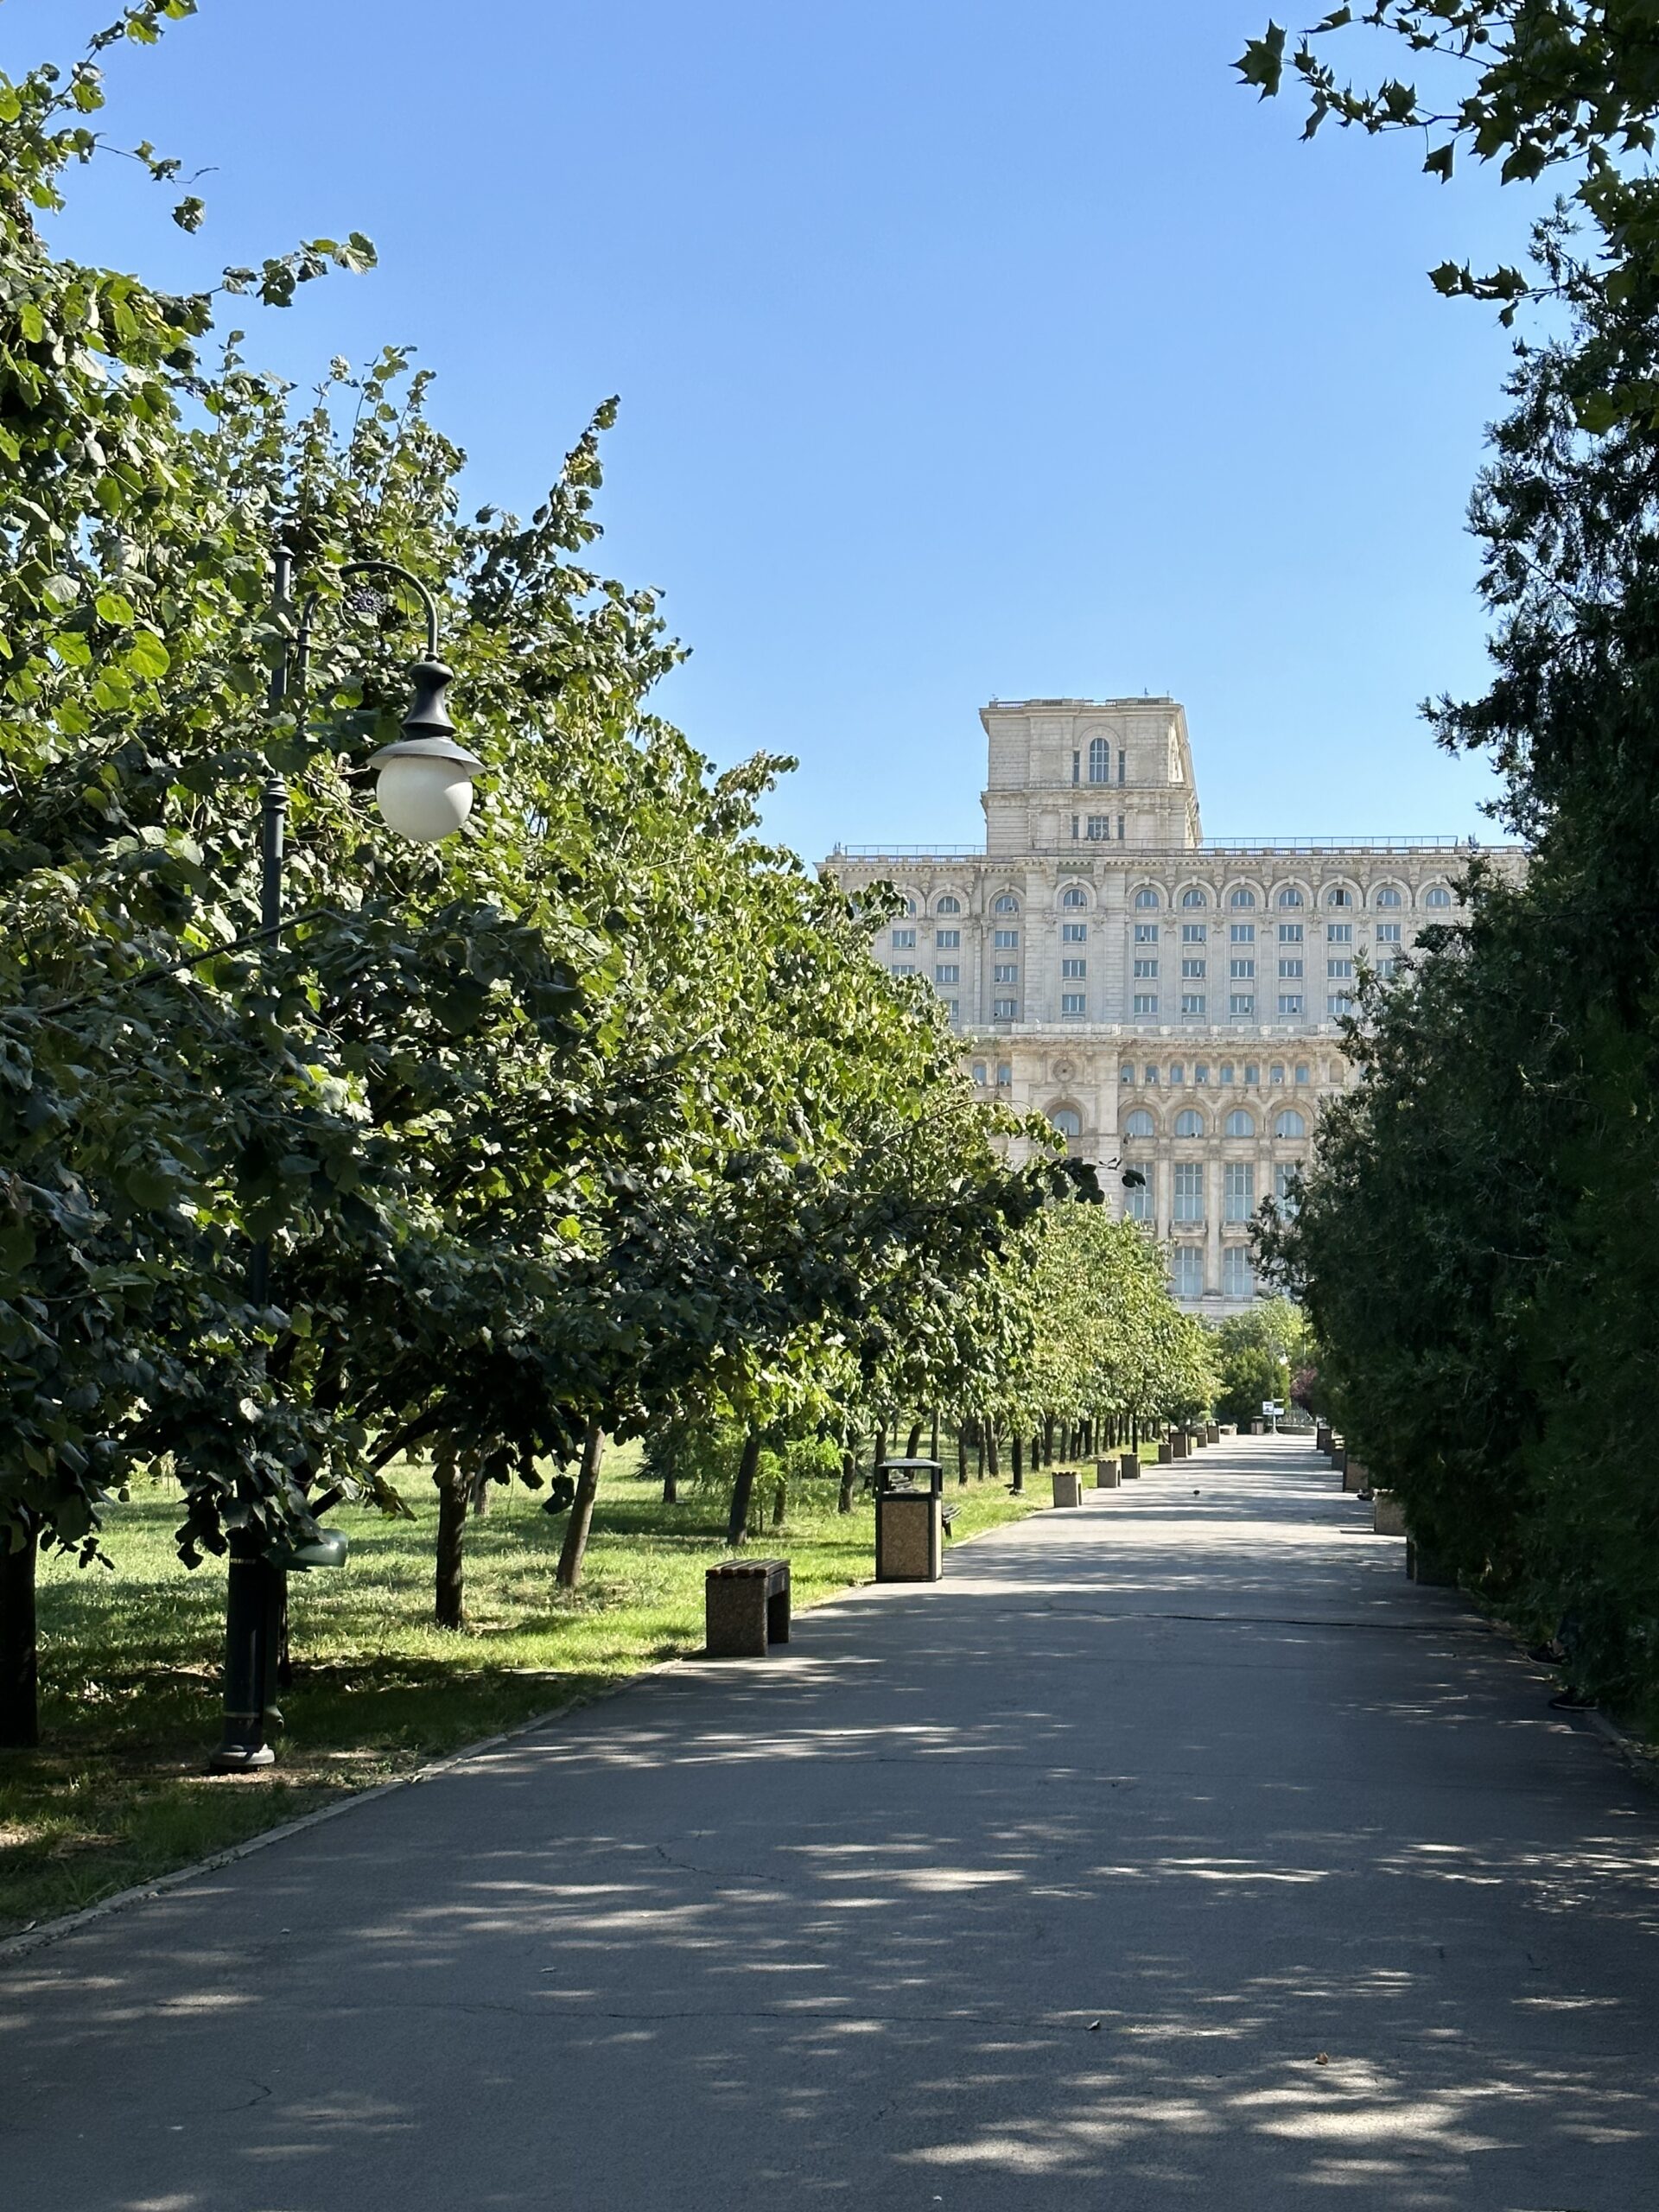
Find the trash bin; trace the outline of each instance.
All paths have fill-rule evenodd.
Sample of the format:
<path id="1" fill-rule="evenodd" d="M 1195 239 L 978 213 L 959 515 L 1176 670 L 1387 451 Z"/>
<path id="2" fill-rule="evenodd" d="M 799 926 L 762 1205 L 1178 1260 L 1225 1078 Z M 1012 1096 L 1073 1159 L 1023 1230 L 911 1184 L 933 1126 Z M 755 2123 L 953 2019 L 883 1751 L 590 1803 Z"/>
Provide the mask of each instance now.
<path id="1" fill-rule="evenodd" d="M 876 1581 L 938 1580 L 943 1574 L 943 1464 L 933 1460 L 900 1459 L 887 1461 L 876 1472 L 875 1513 Z"/>
<path id="2" fill-rule="evenodd" d="M 1138 1452 L 1121 1453 L 1118 1463 L 1119 1474 L 1122 1480 L 1139 1479 L 1141 1473 L 1141 1463 Z"/>
<path id="3" fill-rule="evenodd" d="M 1081 1481 L 1077 1471 L 1055 1469 L 1052 1473 L 1052 1502 L 1055 1508 L 1081 1506 Z"/>
<path id="4" fill-rule="evenodd" d="M 1221 1441 L 1221 1431 L 1218 1424 L 1210 1423 L 1206 1429 L 1206 1442 L 1211 1446 L 1218 1446 Z"/>
<path id="5" fill-rule="evenodd" d="M 1096 1485 L 1097 1489 L 1119 1487 L 1121 1478 L 1120 1462 L 1116 1459 L 1103 1458 L 1096 1460 Z"/>

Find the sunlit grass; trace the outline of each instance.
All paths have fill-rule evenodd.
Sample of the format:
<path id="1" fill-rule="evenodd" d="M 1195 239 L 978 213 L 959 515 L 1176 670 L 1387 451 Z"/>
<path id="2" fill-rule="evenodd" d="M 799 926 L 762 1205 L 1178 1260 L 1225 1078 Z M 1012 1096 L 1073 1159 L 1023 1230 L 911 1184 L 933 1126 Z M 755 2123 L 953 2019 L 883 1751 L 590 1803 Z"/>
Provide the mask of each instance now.
<path id="1" fill-rule="evenodd" d="M 468 1524 L 466 1629 L 446 1634 L 431 1624 L 435 1504 L 429 1481 L 413 1470 L 401 1485 L 417 1517 L 411 1524 L 346 1510 L 333 1516 L 352 1536 L 349 1566 L 289 1578 L 295 1681 L 283 1700 L 286 1726 L 276 1767 L 260 1776 L 213 1777 L 201 1770 L 217 1736 L 225 1575 L 215 1564 L 187 1573 L 174 1553 L 176 1497 L 138 1491 L 107 1531 L 114 1572 L 52 1560 L 41 1569 L 42 1750 L 0 1755 L 0 1934 L 80 1907 L 486 1735 L 595 1694 L 656 1662 L 702 1648 L 703 1569 L 725 1551 L 721 1501 L 702 1497 L 668 1508 L 637 1473 L 637 1452 L 615 1452 L 607 1465 L 581 1591 L 560 1592 L 553 1576 L 565 1523 L 525 1491 L 494 1491 L 488 1516 Z M 863 1497 L 850 1517 L 836 1515 L 833 1484 L 792 1498 L 787 1525 L 754 1538 L 753 1550 L 788 1555 L 798 1608 L 872 1575 L 873 1506 Z M 988 1484 L 950 1490 L 962 1536 L 1016 1516 L 1048 1497 L 1046 1476 L 1022 1501 Z"/>

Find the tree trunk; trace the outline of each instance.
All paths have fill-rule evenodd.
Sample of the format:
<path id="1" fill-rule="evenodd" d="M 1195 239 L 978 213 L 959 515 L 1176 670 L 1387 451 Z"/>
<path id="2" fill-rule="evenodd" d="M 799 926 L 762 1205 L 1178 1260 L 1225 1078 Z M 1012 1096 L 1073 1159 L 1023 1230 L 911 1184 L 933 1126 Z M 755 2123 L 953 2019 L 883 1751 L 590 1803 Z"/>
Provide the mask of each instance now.
<path id="1" fill-rule="evenodd" d="M 761 1437 L 758 1428 L 751 1427 L 746 1434 L 741 1458 L 733 1491 L 727 1532 L 728 1545 L 734 1548 L 741 1545 L 745 1538 L 751 1496 L 761 1447 Z"/>
<path id="2" fill-rule="evenodd" d="M 976 1478 L 981 1480 L 985 1478 L 987 1470 L 986 1426 L 982 1420 L 976 1418 L 974 1424 L 974 1440 L 976 1453 Z"/>
<path id="3" fill-rule="evenodd" d="M 436 1624 L 442 1629 L 460 1630 L 464 1624 L 464 1558 L 469 1486 L 440 1459 L 434 1473 L 439 1503 L 435 1587 L 435 1613 Z"/>
<path id="4" fill-rule="evenodd" d="M 930 1455 L 935 1462 L 938 1462 L 940 1456 L 940 1416 L 936 1408 L 931 1414 L 931 1426 Z"/>
<path id="5" fill-rule="evenodd" d="M 854 1494 L 858 1466 L 858 1456 L 855 1443 L 850 1442 L 842 1451 L 841 1480 L 836 1510 L 842 1514 L 850 1514 L 853 1509 Z"/>
<path id="6" fill-rule="evenodd" d="M 1030 1446 L 1030 1466 L 1034 1475 L 1040 1471 L 1042 1465 L 1040 1447 L 1041 1440 L 1039 1433 L 1033 1433 Z"/>
<path id="7" fill-rule="evenodd" d="M 905 1456 L 913 1459 L 918 1456 L 924 1424 L 920 1419 L 914 1421 L 910 1430 Z"/>
<path id="8" fill-rule="evenodd" d="M 604 1433 L 597 1420 L 587 1424 L 578 1478 L 556 1573 L 557 1586 L 568 1589 L 575 1589 L 579 1582 L 590 1530 L 604 1442 Z"/>
<path id="9" fill-rule="evenodd" d="M 787 1482 L 779 1478 L 775 1490 L 772 1518 L 772 1526 L 775 1529 L 781 1529 L 785 1523 L 787 1497 Z"/>
<path id="10" fill-rule="evenodd" d="M 1017 1432 L 1010 1440 L 1010 1453 L 1012 1482 L 1011 1486 L 1014 1492 L 1019 1494 L 1024 1491 L 1024 1449 L 1022 1437 Z"/>
<path id="11" fill-rule="evenodd" d="M 997 1437 L 994 1421 L 988 1416 L 982 1421 L 982 1449 L 984 1455 L 986 1471 L 990 1480 L 995 1481 L 998 1478 Z"/>
<path id="12" fill-rule="evenodd" d="M 956 1430 L 956 1446 L 958 1486 L 966 1486 L 969 1482 L 967 1443 L 963 1429 L 959 1424 Z"/>
<path id="13" fill-rule="evenodd" d="M 664 1504 L 674 1504 L 677 1503 L 677 1476 L 675 1469 L 671 1465 L 664 1471 L 662 1501 Z"/>
<path id="14" fill-rule="evenodd" d="M 0 1549 L 0 1748 L 31 1749 L 39 1744 L 38 1698 L 38 1656 L 35 1601 L 35 1576 L 38 1546 L 38 1533 L 32 1526 L 20 1548 Z"/>
<path id="15" fill-rule="evenodd" d="M 491 1484 L 487 1478 L 480 1475 L 472 1486 L 471 1499 L 471 1512 L 474 1518 L 486 1517 L 489 1510 Z"/>
<path id="16" fill-rule="evenodd" d="M 1055 1418 L 1052 1414 L 1044 1415 L 1044 1461 L 1046 1465 L 1052 1465 L 1054 1452 Z"/>

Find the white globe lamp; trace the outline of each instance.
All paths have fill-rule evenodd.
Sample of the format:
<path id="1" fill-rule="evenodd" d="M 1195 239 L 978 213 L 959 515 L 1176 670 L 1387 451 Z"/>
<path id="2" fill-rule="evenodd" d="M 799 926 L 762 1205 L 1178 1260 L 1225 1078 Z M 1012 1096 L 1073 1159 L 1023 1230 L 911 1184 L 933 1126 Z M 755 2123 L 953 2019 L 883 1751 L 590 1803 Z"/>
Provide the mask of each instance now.
<path id="1" fill-rule="evenodd" d="M 374 753 L 370 765 L 378 772 L 376 797 L 382 817 L 396 833 L 415 842 L 435 842 L 458 830 L 471 812 L 473 779 L 485 764 L 457 743 L 443 697 L 453 672 L 433 658 L 416 664 L 410 672 L 416 689 L 415 702 L 403 724 L 403 738 Z"/>

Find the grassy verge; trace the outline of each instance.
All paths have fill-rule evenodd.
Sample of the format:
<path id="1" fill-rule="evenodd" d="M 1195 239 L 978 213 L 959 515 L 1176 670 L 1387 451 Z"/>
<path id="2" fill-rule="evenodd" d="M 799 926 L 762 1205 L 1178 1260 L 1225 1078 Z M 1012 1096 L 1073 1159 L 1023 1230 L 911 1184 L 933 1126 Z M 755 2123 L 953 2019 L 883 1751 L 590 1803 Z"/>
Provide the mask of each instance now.
<path id="1" fill-rule="evenodd" d="M 290 1578 L 295 1682 L 283 1700 L 288 1729 L 276 1767 L 258 1776 L 213 1777 L 200 1769 L 216 1738 L 224 1578 L 214 1566 L 187 1573 L 172 1550 L 177 1502 L 159 1489 L 123 1510 L 108 1531 L 114 1572 L 50 1562 L 41 1573 L 43 1748 L 34 1753 L 0 1753 L 0 1936 L 81 1907 L 527 1718 L 574 1704 L 660 1660 L 702 1648 L 703 1568 L 725 1552 L 722 1510 L 707 1497 L 667 1508 L 634 1471 L 634 1453 L 617 1452 L 606 1470 L 581 1591 L 558 1592 L 553 1576 L 564 1524 L 525 1491 L 496 1492 L 488 1515 L 468 1528 L 467 1629 L 447 1635 L 430 1624 L 435 1510 L 429 1484 L 413 1475 L 403 1487 L 418 1517 L 410 1524 L 342 1511 L 353 1548 L 347 1568 Z M 816 1484 L 755 1547 L 788 1554 L 798 1608 L 872 1576 L 873 1503 L 864 1498 L 849 1517 L 835 1513 L 833 1486 Z M 1046 1477 L 1022 1500 L 988 1484 L 950 1490 L 960 1537 L 1017 1517 L 1048 1497 Z"/>

